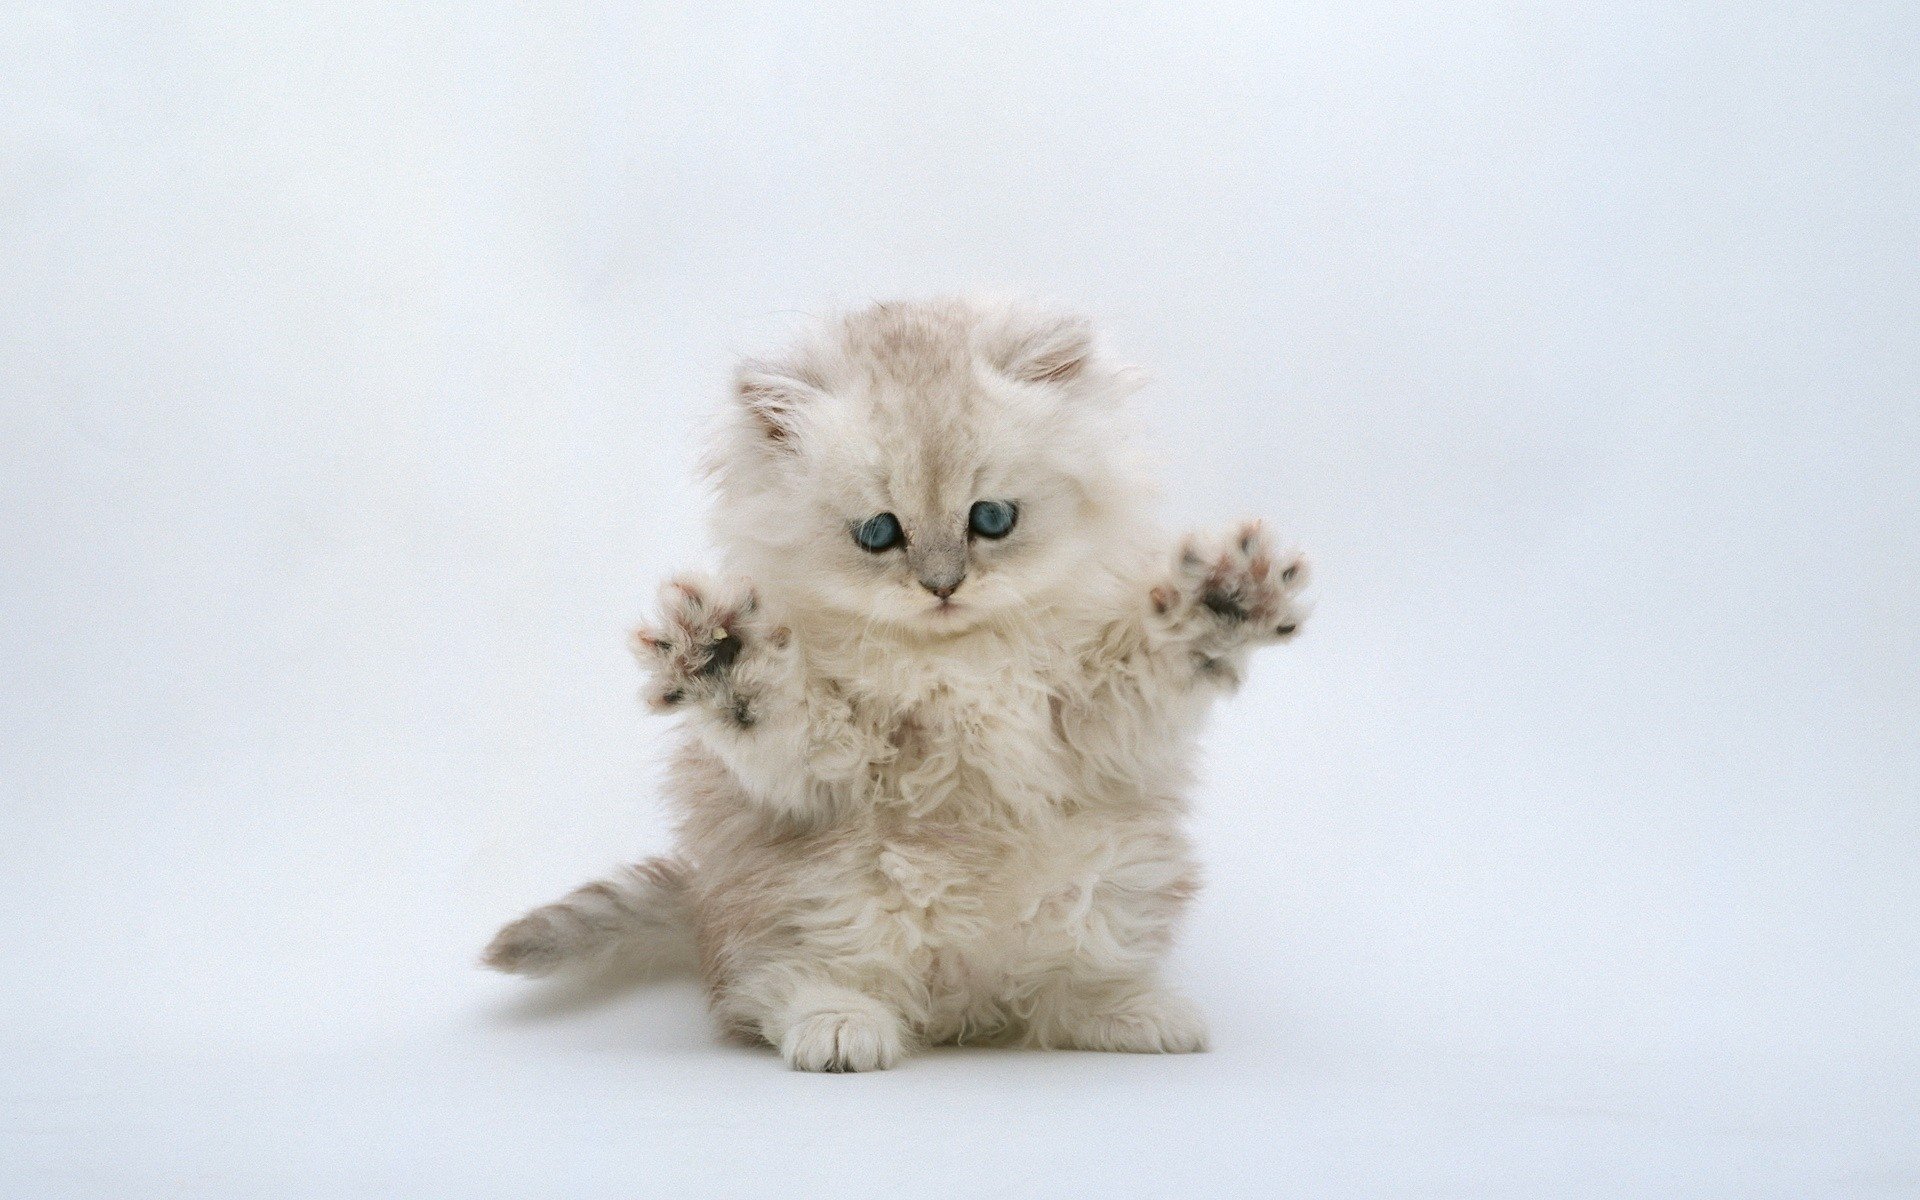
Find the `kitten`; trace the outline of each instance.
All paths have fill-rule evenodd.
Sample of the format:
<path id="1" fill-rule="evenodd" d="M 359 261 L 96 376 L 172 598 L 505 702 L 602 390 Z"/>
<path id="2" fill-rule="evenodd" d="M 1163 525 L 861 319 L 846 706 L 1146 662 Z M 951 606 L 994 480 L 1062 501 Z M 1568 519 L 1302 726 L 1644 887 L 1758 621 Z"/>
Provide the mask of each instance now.
<path id="1" fill-rule="evenodd" d="M 714 523 L 728 577 L 680 576 L 662 589 L 660 620 L 633 635 L 653 708 L 682 714 L 683 736 L 669 779 L 680 817 L 680 849 L 582 889 L 505 927 L 485 953 L 488 966 L 529 975 L 619 957 L 696 958 L 723 1028 L 773 1045 L 798 1070 L 858 1071 L 890 1067 L 915 1045 L 966 1041 L 1140 1052 L 1199 1052 L 1208 1040 L 1201 1014 L 1160 980 L 1160 963 L 1199 878 L 1181 824 L 1197 730 L 1209 701 L 1236 686 L 1252 648 L 1292 636 L 1302 620 L 1303 561 L 1276 551 L 1257 522 L 1169 544 L 1143 511 L 1149 492 L 1116 427 L 1132 375 L 1101 356 L 1084 321 L 1012 307 L 945 301 L 878 305 L 823 327 L 785 358 L 745 363 L 711 469 L 718 487 Z"/>

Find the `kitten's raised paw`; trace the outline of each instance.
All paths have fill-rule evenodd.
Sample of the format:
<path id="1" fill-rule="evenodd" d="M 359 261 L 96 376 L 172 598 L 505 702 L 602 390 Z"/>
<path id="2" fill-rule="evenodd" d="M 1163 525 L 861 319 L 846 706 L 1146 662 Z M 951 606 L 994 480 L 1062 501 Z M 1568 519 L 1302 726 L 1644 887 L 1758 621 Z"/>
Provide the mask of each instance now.
<path id="1" fill-rule="evenodd" d="M 1306 613 L 1298 598 L 1309 580 L 1306 560 L 1295 551 L 1279 551 L 1258 520 L 1242 524 L 1223 538 L 1187 537 L 1177 554 L 1173 579 L 1152 590 L 1151 600 L 1155 613 L 1171 625 L 1212 626 L 1216 631 L 1251 640 L 1287 639 L 1297 633 Z"/>
<path id="2" fill-rule="evenodd" d="M 785 644 L 785 630 L 763 628 L 757 598 L 751 586 L 741 582 L 715 582 L 698 575 L 682 575 L 668 582 L 660 591 L 661 619 L 633 631 L 632 647 L 643 668 L 651 674 L 645 697 L 652 708 L 665 711 L 688 702 L 725 697 L 729 691 L 729 678 L 744 655 L 764 644 L 777 647 Z M 742 724 L 751 718 L 743 705 L 736 704 Z"/>

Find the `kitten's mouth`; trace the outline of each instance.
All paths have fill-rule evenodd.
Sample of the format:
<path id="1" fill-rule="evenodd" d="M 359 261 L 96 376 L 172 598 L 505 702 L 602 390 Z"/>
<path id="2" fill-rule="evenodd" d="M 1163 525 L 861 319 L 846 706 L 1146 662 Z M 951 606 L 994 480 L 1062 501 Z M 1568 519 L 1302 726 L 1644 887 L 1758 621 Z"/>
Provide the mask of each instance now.
<path id="1" fill-rule="evenodd" d="M 924 611 L 930 619 L 941 621 L 947 620 L 967 610 L 967 606 L 950 599 L 943 599 Z"/>

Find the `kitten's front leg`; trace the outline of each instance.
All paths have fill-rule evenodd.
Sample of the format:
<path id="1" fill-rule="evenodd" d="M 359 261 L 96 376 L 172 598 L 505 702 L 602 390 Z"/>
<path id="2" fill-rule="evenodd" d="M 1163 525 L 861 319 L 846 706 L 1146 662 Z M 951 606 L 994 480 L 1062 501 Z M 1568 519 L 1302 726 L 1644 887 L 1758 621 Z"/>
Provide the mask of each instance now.
<path id="1" fill-rule="evenodd" d="M 1307 614 L 1299 596 L 1308 581 L 1307 564 L 1298 553 L 1279 553 L 1258 521 L 1244 523 L 1224 537 L 1189 536 L 1180 546 L 1171 576 L 1150 589 L 1150 635 L 1161 649 L 1188 656 L 1196 680 L 1212 678 L 1231 685 L 1237 684 L 1247 650 L 1258 645 L 1294 637 Z"/>
<path id="2" fill-rule="evenodd" d="M 819 801 L 817 772 L 810 770 L 810 707 L 791 632 L 767 617 L 752 586 L 741 581 L 717 582 L 695 575 L 683 575 L 662 586 L 660 620 L 633 632 L 633 650 L 650 679 L 643 696 L 654 710 L 686 712 L 697 735 L 731 770 L 753 798 L 787 812 L 803 811 Z"/>

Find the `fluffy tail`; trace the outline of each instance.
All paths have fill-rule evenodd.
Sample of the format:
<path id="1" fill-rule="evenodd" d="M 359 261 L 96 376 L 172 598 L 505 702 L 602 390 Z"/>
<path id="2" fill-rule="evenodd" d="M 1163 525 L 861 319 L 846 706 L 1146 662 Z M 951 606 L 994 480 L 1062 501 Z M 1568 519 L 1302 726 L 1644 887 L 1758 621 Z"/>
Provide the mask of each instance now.
<path id="1" fill-rule="evenodd" d="M 482 964 L 504 972 L 540 977 L 565 969 L 588 969 L 611 966 L 617 961 L 636 963 L 655 973 L 672 973 L 690 968 L 694 957 L 687 892 L 690 865 L 675 856 L 660 856 L 623 869 L 611 878 L 584 885 L 557 902 L 538 908 L 501 929 L 482 955 Z"/>

